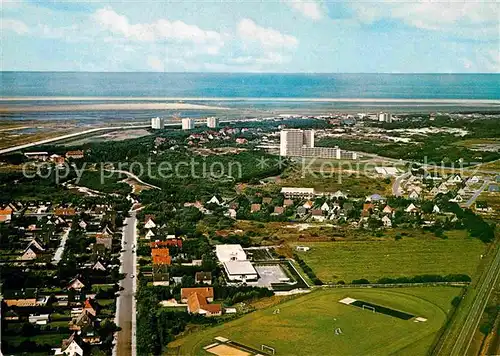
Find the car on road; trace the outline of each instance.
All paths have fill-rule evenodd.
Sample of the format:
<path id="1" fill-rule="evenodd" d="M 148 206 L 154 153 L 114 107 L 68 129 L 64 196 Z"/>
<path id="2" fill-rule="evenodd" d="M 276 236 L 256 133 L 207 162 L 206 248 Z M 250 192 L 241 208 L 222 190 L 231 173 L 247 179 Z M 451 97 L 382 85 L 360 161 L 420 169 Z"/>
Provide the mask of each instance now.
<path id="1" fill-rule="evenodd" d="M 132 274 L 131 276 L 130 274 L 130 278 L 134 279 L 132 278 L 136 277 Z"/>

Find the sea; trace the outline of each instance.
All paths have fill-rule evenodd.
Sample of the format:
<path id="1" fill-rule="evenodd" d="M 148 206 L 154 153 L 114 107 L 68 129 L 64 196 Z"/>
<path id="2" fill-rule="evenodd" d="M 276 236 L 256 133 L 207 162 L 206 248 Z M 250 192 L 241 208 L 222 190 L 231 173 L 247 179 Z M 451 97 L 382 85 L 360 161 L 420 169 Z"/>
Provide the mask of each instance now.
<path id="1" fill-rule="evenodd" d="M 500 110 L 500 74 L 319 74 L 195 73 L 156 73 L 140 72 L 132 73 L 62 72 L 0 72 L 0 106 L 10 106 L 105 103 L 120 98 L 124 102 L 124 98 L 142 99 L 146 102 L 177 102 L 186 100 L 193 103 L 229 107 L 249 115 L 256 112 L 260 115 L 283 113 L 339 111 L 421 111 Z M 125 112 L 84 110 L 85 112 L 1 113 L 0 118 L 21 119 L 51 118 L 58 119 L 63 117 L 99 119 L 121 117 L 146 118 L 152 115 L 200 116 L 218 113 L 207 110 L 183 110 L 179 112 L 139 110 Z M 17 101 L 16 97 L 36 97 L 29 101 Z M 471 100 L 482 101 L 497 101 L 492 103 L 466 103 Z M 43 100 L 49 97 L 55 97 L 66 100 Z M 454 101 L 450 104 L 438 101 L 444 99 Z M 317 99 L 333 99 L 330 101 L 317 101 Z M 90 96 L 92 100 L 81 100 Z M 397 103 L 388 99 L 399 99 Z M 235 115 L 233 111 L 225 115 Z M 421 99 L 429 100 L 422 104 Z"/>

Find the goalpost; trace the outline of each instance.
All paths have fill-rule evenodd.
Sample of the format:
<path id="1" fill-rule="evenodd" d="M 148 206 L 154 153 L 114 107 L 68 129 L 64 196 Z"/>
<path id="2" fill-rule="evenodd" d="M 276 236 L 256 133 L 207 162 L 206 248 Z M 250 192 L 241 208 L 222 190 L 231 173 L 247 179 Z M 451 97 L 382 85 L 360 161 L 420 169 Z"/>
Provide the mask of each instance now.
<path id="1" fill-rule="evenodd" d="M 269 352 L 273 355 L 275 355 L 275 349 L 269 346 L 262 344 L 261 347 L 261 351 Z"/>
<path id="2" fill-rule="evenodd" d="M 363 303 L 362 308 L 362 309 L 366 309 L 374 311 L 372 312 L 374 313 L 376 312 L 375 307 L 373 307 L 368 305 L 364 305 Z"/>

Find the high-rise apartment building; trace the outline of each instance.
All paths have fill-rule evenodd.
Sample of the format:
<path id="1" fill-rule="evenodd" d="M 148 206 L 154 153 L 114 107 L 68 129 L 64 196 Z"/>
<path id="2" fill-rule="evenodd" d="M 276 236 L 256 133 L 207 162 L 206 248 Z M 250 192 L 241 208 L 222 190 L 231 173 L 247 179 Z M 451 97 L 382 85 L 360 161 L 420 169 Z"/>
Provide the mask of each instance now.
<path id="1" fill-rule="evenodd" d="M 280 156 L 299 157 L 322 158 L 345 159 L 357 159 L 357 154 L 354 152 L 343 151 L 338 147 L 315 147 L 314 136 L 314 130 L 285 129 L 280 132 Z"/>
<path id="2" fill-rule="evenodd" d="M 194 129 L 195 125 L 195 120 L 191 118 L 183 118 L 182 121 L 182 129 L 185 130 L 189 130 Z"/>
<path id="3" fill-rule="evenodd" d="M 151 119 L 151 128 L 154 129 L 163 129 L 164 127 L 164 119 L 159 117 L 156 117 Z"/>
<path id="4" fill-rule="evenodd" d="M 216 117 L 207 117 L 207 127 L 212 128 L 217 128 L 219 124 L 219 119 Z"/>
<path id="5" fill-rule="evenodd" d="M 314 147 L 314 130 L 289 129 L 285 129 L 280 132 L 280 156 L 299 156 L 302 148 L 310 148 Z"/>

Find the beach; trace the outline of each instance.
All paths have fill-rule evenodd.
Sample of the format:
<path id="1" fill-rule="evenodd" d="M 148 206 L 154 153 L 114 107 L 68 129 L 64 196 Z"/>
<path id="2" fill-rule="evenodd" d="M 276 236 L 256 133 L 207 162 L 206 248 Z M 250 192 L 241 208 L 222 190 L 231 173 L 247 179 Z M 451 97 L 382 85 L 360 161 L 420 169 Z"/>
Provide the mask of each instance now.
<path id="1" fill-rule="evenodd" d="M 79 111 L 104 111 L 108 110 L 119 111 L 142 110 L 228 110 L 230 109 L 225 107 L 180 103 L 107 103 L 97 104 L 82 104 L 60 105 L 0 105 L 0 113 L 43 112 L 56 112 Z"/>

